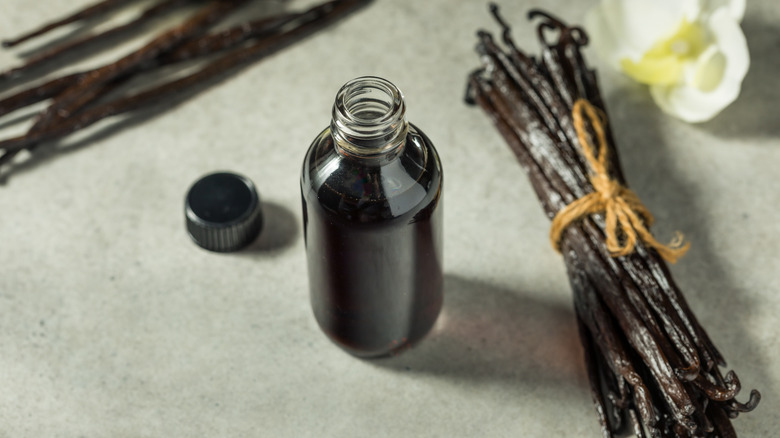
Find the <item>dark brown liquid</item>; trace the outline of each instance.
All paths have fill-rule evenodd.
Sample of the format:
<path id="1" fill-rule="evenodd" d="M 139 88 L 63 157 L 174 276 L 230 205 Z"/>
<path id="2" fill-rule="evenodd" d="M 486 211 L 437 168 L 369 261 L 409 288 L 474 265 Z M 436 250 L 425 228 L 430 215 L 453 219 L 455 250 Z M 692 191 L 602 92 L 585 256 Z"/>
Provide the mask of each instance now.
<path id="1" fill-rule="evenodd" d="M 441 173 L 438 159 L 424 136 L 415 133 L 410 135 L 403 153 L 389 162 L 368 164 L 344 157 L 334 157 L 329 136 L 314 145 L 307 156 L 302 181 L 305 236 L 309 271 L 310 293 L 314 314 L 321 328 L 333 341 L 352 354 L 363 357 L 373 357 L 391 354 L 419 340 L 430 330 L 442 306 L 441 217 L 440 199 Z"/>

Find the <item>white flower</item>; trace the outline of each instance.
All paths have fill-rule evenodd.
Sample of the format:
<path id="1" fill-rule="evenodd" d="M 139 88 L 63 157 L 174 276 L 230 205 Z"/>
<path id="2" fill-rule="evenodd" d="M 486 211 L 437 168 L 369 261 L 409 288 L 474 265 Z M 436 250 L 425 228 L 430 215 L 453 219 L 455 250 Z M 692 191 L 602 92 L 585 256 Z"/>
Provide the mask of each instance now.
<path id="1" fill-rule="evenodd" d="M 639 82 L 650 85 L 651 94 L 656 103 L 666 112 L 688 122 L 700 122 L 709 120 L 736 99 L 750 63 L 747 45 L 739 24 L 744 14 L 745 0 L 603 0 L 586 15 L 586 28 L 595 49 L 608 63 Z"/>

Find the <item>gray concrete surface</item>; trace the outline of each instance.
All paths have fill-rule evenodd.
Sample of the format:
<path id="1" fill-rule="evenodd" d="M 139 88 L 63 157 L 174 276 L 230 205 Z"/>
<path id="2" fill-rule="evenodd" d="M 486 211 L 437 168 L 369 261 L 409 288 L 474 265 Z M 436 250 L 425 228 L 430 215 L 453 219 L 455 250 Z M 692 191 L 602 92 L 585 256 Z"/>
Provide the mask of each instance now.
<path id="1" fill-rule="evenodd" d="M 473 50 L 477 28 L 494 28 L 483 1 L 381 0 L 332 28 L 240 72 L 183 103 L 103 123 L 0 170 L 0 437 L 559 437 L 600 436 L 587 387 L 563 263 L 547 242 L 548 223 L 521 169 L 486 116 L 461 102 L 466 74 L 479 64 Z M 709 124 L 689 125 L 664 116 L 650 100 L 648 91 L 603 68 L 602 83 L 629 183 L 657 216 L 656 235 L 663 241 L 679 228 L 692 240 L 692 250 L 672 270 L 698 316 L 739 376 L 745 389 L 759 388 L 765 396 L 759 409 L 735 421 L 741 437 L 775 437 L 778 429 L 780 269 L 780 195 L 777 57 L 779 8 L 770 0 L 749 2 L 744 26 L 753 61 L 740 99 Z M 406 93 L 409 118 L 426 132 L 439 149 L 445 170 L 446 305 L 434 332 L 413 350 L 387 360 L 360 361 L 335 348 L 319 331 L 308 306 L 298 180 L 302 156 L 314 136 L 327 125 L 334 93 L 347 80 L 366 73 L 387 77 Z M 252 178 L 261 192 L 268 222 L 261 239 L 245 252 L 227 255 L 205 252 L 190 242 L 183 224 L 183 197 L 189 185 L 202 174 L 219 169 L 235 170 Z M 10 36 L 59 16 L 88 0 L 2 1 L 0 34 Z M 541 5 L 571 21 L 579 21 L 592 2 L 502 2 L 521 46 L 535 50 L 534 32 L 524 19 L 527 8 Z M 2 138 L 20 133 L 29 120 L 10 125 L 30 110 L 0 120 Z M 29 47 L 0 52 L 0 68 L 18 64 L 17 53 Z M 101 59 L 117 57 L 119 46 Z"/>

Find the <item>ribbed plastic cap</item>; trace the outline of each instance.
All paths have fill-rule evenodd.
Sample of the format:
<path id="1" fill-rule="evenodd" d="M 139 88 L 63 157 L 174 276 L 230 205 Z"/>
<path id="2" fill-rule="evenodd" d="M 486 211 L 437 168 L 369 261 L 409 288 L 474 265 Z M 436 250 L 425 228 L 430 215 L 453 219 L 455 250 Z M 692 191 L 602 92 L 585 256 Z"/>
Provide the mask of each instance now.
<path id="1" fill-rule="evenodd" d="M 220 252 L 236 251 L 252 242 L 260 232 L 263 222 L 258 194 L 253 183 L 244 176 L 228 172 L 218 172 L 207 175 L 196 181 L 188 191 L 185 202 L 185 210 L 187 230 L 194 242 L 205 249 Z"/>

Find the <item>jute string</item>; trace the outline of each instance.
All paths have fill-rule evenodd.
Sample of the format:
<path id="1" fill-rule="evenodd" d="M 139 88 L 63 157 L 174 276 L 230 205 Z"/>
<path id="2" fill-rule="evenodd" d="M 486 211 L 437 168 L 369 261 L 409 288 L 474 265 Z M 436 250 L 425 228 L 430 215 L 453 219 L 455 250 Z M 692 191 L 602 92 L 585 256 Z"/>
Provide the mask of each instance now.
<path id="1" fill-rule="evenodd" d="M 606 135 L 602 121 L 596 109 L 585 99 L 577 99 L 572 110 L 574 126 L 585 157 L 593 171 L 590 178 L 594 191 L 576 200 L 557 213 L 552 222 L 550 237 L 553 247 L 560 252 L 560 243 L 563 232 L 572 223 L 592 214 L 604 213 L 606 226 L 606 246 L 613 257 L 623 256 L 632 253 L 638 240 L 655 249 L 663 259 L 674 264 L 689 248 L 689 242 L 683 243 L 683 236 L 678 231 L 670 244 L 666 245 L 659 243 L 646 228 L 652 225 L 654 218 L 635 193 L 609 176 Z M 594 146 L 590 143 L 585 126 L 586 117 L 595 133 L 599 156 L 595 155 Z"/>

